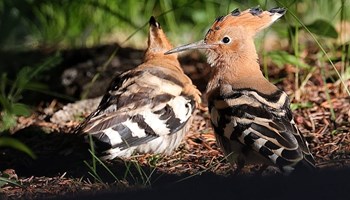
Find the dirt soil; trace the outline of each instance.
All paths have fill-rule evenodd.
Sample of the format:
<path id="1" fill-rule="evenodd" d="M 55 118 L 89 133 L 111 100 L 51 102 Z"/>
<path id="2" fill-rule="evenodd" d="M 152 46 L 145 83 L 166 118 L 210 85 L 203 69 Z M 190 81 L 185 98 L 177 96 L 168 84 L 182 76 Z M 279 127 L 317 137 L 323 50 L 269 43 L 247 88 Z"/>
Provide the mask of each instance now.
<path id="1" fill-rule="evenodd" d="M 87 116 L 98 104 L 100 98 L 112 77 L 111 74 L 117 74 L 139 64 L 143 55 L 143 51 L 115 46 L 102 46 L 98 48 L 61 51 L 63 62 L 54 71 L 43 76 L 42 80 L 48 84 L 51 90 L 76 98 L 88 90 L 88 100 L 70 102 L 67 100 L 45 95 L 28 93 L 27 99 L 35 108 L 35 112 L 29 117 L 19 117 L 17 127 L 10 131 L 9 136 L 19 139 L 30 147 L 38 157 L 34 159 L 14 149 L 0 149 L 0 169 L 2 177 L 8 177 L 21 185 L 7 184 L 0 186 L 0 199 L 38 199 L 47 198 L 88 199 L 92 198 L 107 199 L 115 193 L 120 198 L 141 196 L 154 197 L 164 193 L 170 192 L 176 189 L 186 191 L 190 188 L 201 188 L 202 195 L 196 196 L 206 199 L 205 191 L 207 187 L 204 183 L 214 181 L 218 184 L 231 184 L 244 193 L 250 184 L 265 185 L 263 177 L 280 177 L 280 179 L 268 178 L 278 189 L 279 183 L 293 184 L 297 179 L 283 177 L 273 168 L 260 172 L 260 166 L 249 166 L 241 175 L 234 174 L 235 167 L 228 164 L 216 144 L 213 132 L 208 122 L 209 118 L 205 100 L 201 108 L 195 111 L 193 124 L 184 141 L 172 156 L 150 155 L 136 155 L 130 160 L 115 160 L 104 163 L 113 175 L 102 165 L 97 162 L 97 175 L 88 167 L 93 165 L 92 157 L 88 151 L 89 147 L 84 138 L 71 134 L 83 115 Z M 321 180 L 327 179 L 331 183 L 342 184 L 340 188 L 350 188 L 349 181 L 339 182 L 349 172 L 350 162 L 350 99 L 339 82 L 332 82 L 332 74 L 328 75 L 326 85 L 322 78 L 319 63 L 309 54 L 307 62 L 317 69 L 310 71 L 300 71 L 301 76 L 310 77 L 300 90 L 295 90 L 294 73 L 297 68 L 287 65 L 282 69 L 269 64 L 269 80 L 280 80 L 276 84 L 290 95 L 297 108 L 294 112 L 296 123 L 309 142 L 311 150 L 321 171 L 346 170 L 339 173 L 334 171 L 335 175 L 324 176 L 321 172 L 320 179 L 316 178 L 308 184 L 299 181 L 299 186 L 312 187 L 322 192 Z M 201 54 L 195 52 L 182 56 L 180 60 L 185 71 L 189 75 L 200 90 L 204 92 L 210 68 Z M 13 75 L 21 64 L 13 61 L 15 57 L 35 59 L 54 54 L 51 52 L 39 52 L 22 53 L 21 55 L 1 52 L 5 63 L 11 67 Z M 106 61 L 117 47 L 116 56 L 106 65 Z M 96 73 L 100 74 L 96 82 L 89 84 L 91 79 Z M 326 71 L 331 71 L 332 67 L 326 64 L 322 65 Z M 189 186 L 189 182 L 202 185 L 203 187 Z M 333 109 L 335 118 L 331 118 Z M 258 181 L 251 177 L 259 177 Z M 341 194 L 345 189 L 335 194 Z M 234 184 L 240 181 L 243 184 Z M 350 85 L 349 80 L 346 85 Z M 223 192 L 219 196 L 227 193 Z"/>

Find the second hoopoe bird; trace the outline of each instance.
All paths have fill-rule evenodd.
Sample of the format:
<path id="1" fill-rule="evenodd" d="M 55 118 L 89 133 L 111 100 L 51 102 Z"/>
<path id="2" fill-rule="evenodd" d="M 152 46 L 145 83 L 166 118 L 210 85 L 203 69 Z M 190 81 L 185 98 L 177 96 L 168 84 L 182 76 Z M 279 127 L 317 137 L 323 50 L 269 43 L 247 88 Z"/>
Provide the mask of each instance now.
<path id="1" fill-rule="evenodd" d="M 97 109 L 77 128 L 77 132 L 91 135 L 94 140 L 98 150 L 103 151 L 102 159 L 112 159 L 116 157 L 127 157 L 131 156 L 133 152 L 170 154 L 179 145 L 188 129 L 191 124 L 191 116 L 197 105 L 201 102 L 200 93 L 184 73 L 177 59 L 177 55 L 164 55 L 165 52 L 173 48 L 160 26 L 153 16 L 149 22 L 150 26 L 149 30 L 148 47 L 146 51 L 143 63 L 134 69 L 124 73 L 114 79 L 102 99 Z"/>
<path id="2" fill-rule="evenodd" d="M 314 168 L 314 159 L 303 136 L 295 125 L 290 107 L 290 102 L 287 94 L 268 81 L 263 75 L 258 64 L 258 57 L 254 42 L 255 35 L 285 14 L 285 8 L 274 8 L 268 11 L 263 11 L 259 8 L 253 8 L 240 12 L 237 8 L 226 16 L 218 17 L 207 33 L 204 40 L 175 48 L 165 54 L 169 54 L 191 49 L 205 49 L 208 63 L 212 66 L 212 73 L 206 90 L 211 122 L 216 136 L 217 142 L 231 162 L 237 163 L 239 169 L 250 163 L 264 164 L 278 166 L 284 173 L 290 173 L 296 168 L 302 167 L 310 169 Z"/>

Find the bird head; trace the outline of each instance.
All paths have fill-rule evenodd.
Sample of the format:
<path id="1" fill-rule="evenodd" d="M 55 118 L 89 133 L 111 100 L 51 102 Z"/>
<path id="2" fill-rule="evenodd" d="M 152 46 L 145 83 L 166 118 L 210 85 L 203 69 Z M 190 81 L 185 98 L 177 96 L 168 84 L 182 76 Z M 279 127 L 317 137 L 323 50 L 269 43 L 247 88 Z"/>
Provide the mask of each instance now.
<path id="1" fill-rule="evenodd" d="M 206 49 L 207 54 L 209 54 L 208 59 L 208 63 L 213 64 L 210 60 L 214 60 L 223 54 L 233 55 L 234 53 L 238 53 L 242 50 L 247 48 L 247 46 L 251 47 L 251 45 L 247 45 L 247 41 L 253 44 L 253 37 L 259 32 L 270 25 L 275 21 L 285 14 L 286 10 L 283 8 L 273 8 L 268 11 L 264 11 L 259 8 L 253 8 L 240 12 L 238 8 L 225 16 L 218 17 L 205 36 L 204 40 L 181 46 L 173 49 L 165 53 L 168 54 L 175 53 L 187 50 L 196 49 Z M 252 47 L 254 52 L 255 54 L 255 47 Z"/>

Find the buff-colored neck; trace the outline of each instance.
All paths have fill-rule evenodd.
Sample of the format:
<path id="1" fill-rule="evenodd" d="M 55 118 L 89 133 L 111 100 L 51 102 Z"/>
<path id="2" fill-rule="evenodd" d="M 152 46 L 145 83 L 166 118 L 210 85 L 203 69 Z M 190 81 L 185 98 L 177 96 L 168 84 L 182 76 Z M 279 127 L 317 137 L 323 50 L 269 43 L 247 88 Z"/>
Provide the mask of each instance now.
<path id="1" fill-rule="evenodd" d="M 168 55 L 164 55 L 163 51 L 162 53 L 155 53 L 146 55 L 144 59 L 144 65 L 145 63 L 147 67 L 164 67 L 172 70 L 177 71 L 183 72 L 183 70 L 180 66 L 180 64 L 175 54 Z"/>
<path id="2" fill-rule="evenodd" d="M 207 93 L 211 93 L 213 90 L 217 89 L 220 85 L 227 84 L 231 85 L 233 89 L 251 88 L 255 90 L 261 91 L 268 94 L 276 91 L 276 87 L 272 84 L 267 81 L 261 72 L 260 67 L 258 63 L 258 57 L 253 40 L 252 39 L 246 41 L 239 46 L 239 48 L 233 50 L 222 52 L 208 52 L 208 61 L 212 67 L 212 71 L 211 78 L 208 84 L 207 89 Z"/>

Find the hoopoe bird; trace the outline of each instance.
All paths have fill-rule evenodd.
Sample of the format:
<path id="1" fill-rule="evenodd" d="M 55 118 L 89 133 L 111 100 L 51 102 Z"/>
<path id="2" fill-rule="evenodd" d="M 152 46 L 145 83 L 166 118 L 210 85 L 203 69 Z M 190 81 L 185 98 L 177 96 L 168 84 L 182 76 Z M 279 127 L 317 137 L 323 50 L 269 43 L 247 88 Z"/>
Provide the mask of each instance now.
<path id="1" fill-rule="evenodd" d="M 115 157 L 126 158 L 130 157 L 134 152 L 144 153 L 163 154 L 169 155 L 178 147 L 191 124 L 191 117 L 196 107 L 201 101 L 200 92 L 192 83 L 191 79 L 185 74 L 178 61 L 176 54 L 172 55 L 165 55 L 164 53 L 173 47 L 167 38 L 158 22 L 152 16 L 149 21 L 150 26 L 148 40 L 148 47 L 145 53 L 144 60 L 142 64 L 131 70 L 123 73 L 119 76 L 115 77 L 101 101 L 96 111 L 91 114 L 77 127 L 76 132 L 91 135 L 98 150 L 103 152 L 101 156 L 103 160 L 110 159 L 114 159 Z"/>
<path id="2" fill-rule="evenodd" d="M 245 164 L 260 164 L 277 166 L 283 172 L 287 174 L 293 171 L 298 166 L 303 166 L 309 169 L 314 169 L 314 159 L 309 149 L 306 141 L 296 126 L 290 107 L 290 101 L 286 93 L 268 81 L 261 72 L 254 42 L 255 35 L 285 14 L 286 10 L 282 8 L 274 8 L 268 11 L 264 11 L 259 8 L 253 8 L 243 11 L 236 9 L 226 16 L 218 17 L 207 33 L 204 40 L 175 48 L 165 53 L 169 54 L 192 49 L 206 49 L 207 61 L 212 67 L 211 75 L 206 92 L 211 121 L 218 144 L 231 162 L 237 164 L 237 168 L 241 169 Z"/>

